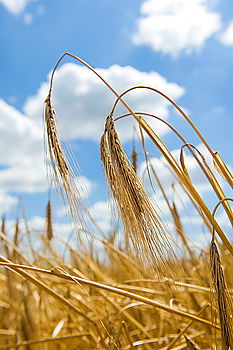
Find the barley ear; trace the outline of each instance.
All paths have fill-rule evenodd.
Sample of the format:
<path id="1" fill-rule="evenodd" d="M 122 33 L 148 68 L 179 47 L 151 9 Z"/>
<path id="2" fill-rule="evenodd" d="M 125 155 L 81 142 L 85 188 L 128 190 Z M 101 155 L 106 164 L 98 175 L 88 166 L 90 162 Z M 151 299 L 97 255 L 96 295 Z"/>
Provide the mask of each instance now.
<path id="1" fill-rule="evenodd" d="M 226 285 L 224 274 L 221 264 L 220 258 L 217 247 L 216 243 L 212 240 L 210 248 L 210 259 L 212 278 L 214 290 L 214 294 L 218 310 L 221 331 L 222 349 L 224 350 L 233 349 L 233 340 L 232 305 L 231 299 Z"/>
<path id="2" fill-rule="evenodd" d="M 225 279 L 224 272 L 221 263 L 220 257 L 217 246 L 215 242 L 215 224 L 214 217 L 216 212 L 218 208 L 223 202 L 228 201 L 233 201 L 231 198 L 224 198 L 218 202 L 214 209 L 212 214 L 213 222 L 213 226 L 212 239 L 210 247 L 210 261 L 212 278 L 214 291 L 214 295 L 218 310 L 221 332 L 222 349 L 224 350 L 233 349 L 233 313 L 231 297 L 229 293 Z"/>
<path id="3" fill-rule="evenodd" d="M 51 202 L 49 199 L 46 207 L 46 232 L 48 241 L 50 241 L 53 237 L 53 230 L 52 213 L 52 207 Z"/>
<path id="4" fill-rule="evenodd" d="M 135 148 L 133 148 L 132 155 L 131 154 L 132 161 L 132 165 L 135 172 L 136 174 L 137 172 L 137 160 L 138 156 L 137 158 L 137 153 Z"/>
<path id="5" fill-rule="evenodd" d="M 45 101 L 45 117 L 47 140 L 47 148 L 48 156 L 51 162 L 53 175 L 53 179 L 58 189 L 63 200 L 68 203 L 69 208 L 71 216 L 78 227 L 86 227 L 86 223 L 85 218 L 87 215 L 87 210 L 82 200 L 82 195 L 77 185 L 76 179 L 63 151 L 61 143 L 59 139 L 58 134 L 55 118 L 55 112 L 52 104 L 51 97 L 51 89 Z"/>
<path id="6" fill-rule="evenodd" d="M 58 139 L 58 134 L 55 119 L 55 112 L 52 103 L 51 98 L 51 94 L 49 91 L 49 94 L 45 101 L 45 121 L 46 123 L 47 133 L 48 149 L 54 172 L 57 180 L 58 174 L 56 169 L 56 165 L 58 166 L 58 170 L 61 176 L 62 177 L 68 174 L 69 174 L 69 168 L 63 153 L 59 138 Z"/>
<path id="7" fill-rule="evenodd" d="M 165 262 L 166 258 L 173 253 L 168 237 L 163 228 L 158 214 L 144 190 L 141 182 L 139 179 L 122 146 L 116 130 L 112 114 L 110 114 L 106 120 L 105 129 L 100 145 L 101 159 L 103 163 L 106 176 L 112 195 L 116 202 L 124 227 L 126 240 L 130 239 L 136 249 L 137 253 L 142 256 L 148 255 L 148 263 L 154 266 L 160 261 Z"/>

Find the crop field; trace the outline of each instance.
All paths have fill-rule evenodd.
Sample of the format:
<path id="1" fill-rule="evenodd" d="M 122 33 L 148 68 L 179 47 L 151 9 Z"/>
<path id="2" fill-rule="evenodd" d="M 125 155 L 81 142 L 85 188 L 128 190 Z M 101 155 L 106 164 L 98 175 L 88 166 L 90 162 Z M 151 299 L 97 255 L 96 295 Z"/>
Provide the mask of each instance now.
<path id="1" fill-rule="evenodd" d="M 51 350 L 100 349 L 122 350 L 143 349 L 221 349 L 226 350 L 233 349 L 233 311 L 232 306 L 233 284 L 232 264 L 233 260 L 233 247 L 232 240 L 217 218 L 220 211 L 224 214 L 230 228 L 233 224 L 232 199 L 224 193 L 225 189 L 231 190 L 233 186 L 233 176 L 222 158 L 209 146 L 208 142 L 186 114 L 172 99 L 154 86 L 134 86 L 119 95 L 109 83 L 85 61 L 67 52 L 58 61 L 52 73 L 44 110 L 45 150 L 50 178 L 68 209 L 75 231 L 71 241 L 68 236 L 62 240 L 58 237 L 54 225 L 52 200 L 47 201 L 45 228 L 37 238 L 27 225 L 26 213 L 23 218 L 23 227 L 17 218 L 9 233 L 6 218 L 2 217 L 0 237 L 1 242 L 0 271 L 0 350 Z M 116 100 L 106 119 L 100 143 L 100 156 L 115 217 L 119 218 L 119 225 L 113 225 L 110 232 L 104 232 L 97 224 L 84 203 L 76 179 L 74 167 L 64 145 L 60 140 L 57 128 L 57 118 L 53 101 L 53 81 L 57 68 L 64 56 L 74 59 L 86 67 L 103 82 L 115 96 Z M 182 120 L 194 133 L 205 150 L 205 154 L 168 122 L 158 116 L 135 110 L 125 102 L 127 94 L 134 93 L 138 88 L 160 96 L 174 107 Z M 189 223 L 183 224 L 177 203 L 180 191 L 173 191 L 172 196 L 164 190 L 162 179 L 164 175 L 153 166 L 150 155 L 152 149 L 159 151 L 164 160 L 164 165 L 186 196 L 194 209 L 203 229 L 207 234 L 207 244 L 197 248 L 189 239 Z M 134 146 L 132 154 L 126 154 L 117 131 L 118 119 L 129 118 L 136 121 L 142 152 L 146 166 L 147 186 L 138 171 L 138 151 Z M 215 199 L 211 206 L 205 202 L 189 174 L 190 170 L 185 162 L 188 153 L 202 173 Z M 180 155 L 176 158 L 149 122 L 154 119 L 165 124 L 180 142 Z M 153 187 L 155 183 L 161 192 L 171 220 L 169 225 L 156 204 L 156 193 L 152 199 Z M 117 105 L 123 105 L 127 112 L 119 116 L 115 113 Z M 152 143 L 148 153 L 145 139 Z M 206 153 L 211 162 L 207 161 Z"/>

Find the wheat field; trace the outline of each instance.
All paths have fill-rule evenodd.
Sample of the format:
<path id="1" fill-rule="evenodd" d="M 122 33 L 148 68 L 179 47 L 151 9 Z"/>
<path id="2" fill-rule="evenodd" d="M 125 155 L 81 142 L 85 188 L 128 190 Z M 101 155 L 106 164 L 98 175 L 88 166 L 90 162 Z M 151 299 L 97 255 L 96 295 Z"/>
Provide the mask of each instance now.
<path id="1" fill-rule="evenodd" d="M 6 218 L 2 218 L 1 228 L 0 285 L 1 290 L 0 309 L 0 349 L 22 350 L 31 349 L 46 350 L 59 349 L 178 349 L 233 349 L 233 315 L 232 304 L 233 282 L 232 271 L 233 245 L 228 233 L 224 231 L 216 218 L 218 210 L 224 211 L 230 227 L 233 223 L 232 199 L 224 193 L 225 188 L 233 189 L 233 177 L 229 169 L 217 152 L 211 148 L 201 133 L 181 108 L 165 94 L 154 87 L 135 86 L 119 95 L 88 63 L 66 52 L 58 61 L 52 73 L 50 87 L 45 103 L 46 153 L 49 160 L 51 179 L 68 208 L 75 230 L 75 246 L 65 237 L 57 246 L 53 243 L 59 240 L 54 226 L 51 200 L 47 203 L 45 228 L 39 237 L 28 227 L 25 215 L 22 229 L 17 218 L 10 232 L 6 227 Z M 115 227 L 107 234 L 98 227 L 84 203 L 72 168 L 58 135 L 56 118 L 52 98 L 53 79 L 57 68 L 64 56 L 72 57 L 96 74 L 117 98 L 103 126 L 103 134 L 100 141 L 100 155 L 110 196 L 121 222 L 120 229 Z M 200 250 L 191 245 L 187 228 L 183 224 L 175 199 L 171 200 L 164 189 L 161 180 L 163 176 L 151 163 L 146 148 L 145 137 L 150 140 L 153 146 L 164 158 L 167 167 L 195 210 L 203 228 L 208 234 L 208 245 Z M 171 125 L 155 115 L 135 111 L 123 100 L 126 94 L 137 89 L 144 89 L 160 95 L 171 103 L 188 127 L 192 129 L 212 159 L 215 171 L 206 160 L 203 154 Z M 170 231 L 164 222 L 159 210 L 149 195 L 137 171 L 137 150 L 133 149 L 132 156 L 125 153 L 117 131 L 117 121 L 126 117 L 134 119 L 137 123 L 150 181 L 156 183 L 163 195 L 174 229 Z M 201 170 L 216 199 L 216 203 L 207 204 L 192 181 L 186 162 L 185 150 L 189 152 Z M 163 141 L 150 126 L 150 118 L 155 118 L 166 124 L 181 142 L 179 162 Z M 124 115 L 114 116 L 117 104 L 123 104 L 127 111 Z M 37 239 L 41 243 L 38 249 Z"/>

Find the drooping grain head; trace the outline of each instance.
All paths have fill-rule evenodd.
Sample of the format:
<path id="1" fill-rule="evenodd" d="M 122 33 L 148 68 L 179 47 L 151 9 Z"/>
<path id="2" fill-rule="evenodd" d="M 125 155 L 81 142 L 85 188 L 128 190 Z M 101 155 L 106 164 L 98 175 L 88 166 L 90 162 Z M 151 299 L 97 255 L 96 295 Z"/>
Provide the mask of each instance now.
<path id="1" fill-rule="evenodd" d="M 15 228 L 14 237 L 13 241 L 15 246 L 18 247 L 19 233 L 19 221 L 20 220 L 16 219 L 15 224 Z"/>
<path id="2" fill-rule="evenodd" d="M 212 240 L 210 248 L 210 260 L 212 277 L 213 283 L 215 299 L 218 309 L 221 331 L 222 349 L 224 350 L 233 349 L 233 318 L 231 297 L 229 294 L 226 283 L 216 243 Z"/>
<path id="3" fill-rule="evenodd" d="M 53 229 L 52 212 L 52 207 L 51 202 L 49 199 L 46 207 L 46 232 L 48 241 L 50 241 L 53 237 Z"/>
<path id="4" fill-rule="evenodd" d="M 126 238 L 130 238 L 141 258 L 147 254 L 148 259 L 145 263 L 151 266 L 156 266 L 158 261 L 165 263 L 167 258 L 173 256 L 173 251 L 167 235 L 164 230 L 158 214 L 144 190 L 140 180 L 139 179 L 124 151 L 114 125 L 114 121 L 111 114 L 106 118 L 105 131 L 101 139 L 100 149 L 101 153 L 101 157 L 104 167 L 108 183 L 113 196 L 116 201 L 122 221 L 124 225 Z"/>
<path id="5" fill-rule="evenodd" d="M 63 151 L 61 143 L 59 139 L 56 125 L 55 116 L 55 112 L 52 103 L 51 98 L 51 94 L 50 92 L 45 101 L 45 119 L 46 125 L 47 139 L 48 155 L 51 162 L 54 182 L 58 189 L 62 198 L 68 205 L 71 216 L 74 221 L 75 225 L 79 227 L 86 227 L 85 219 L 87 212 L 85 206 L 82 201 L 82 195 L 78 188 L 76 179 Z"/>
<path id="6" fill-rule="evenodd" d="M 56 169 L 53 169 L 55 172 L 57 178 L 57 174 L 56 165 L 61 176 L 65 175 L 69 175 L 69 168 L 63 153 L 61 145 L 59 140 L 58 135 L 57 129 L 55 121 L 55 112 L 53 106 L 52 107 L 51 95 L 49 94 L 45 101 L 45 119 L 47 130 L 47 136 L 49 151 L 50 158 L 52 162 L 52 166 Z"/>
<path id="7" fill-rule="evenodd" d="M 138 156 L 137 158 L 137 153 L 135 149 L 134 147 L 132 154 L 131 158 L 132 156 L 132 165 L 135 172 L 136 174 L 137 172 L 137 160 Z"/>

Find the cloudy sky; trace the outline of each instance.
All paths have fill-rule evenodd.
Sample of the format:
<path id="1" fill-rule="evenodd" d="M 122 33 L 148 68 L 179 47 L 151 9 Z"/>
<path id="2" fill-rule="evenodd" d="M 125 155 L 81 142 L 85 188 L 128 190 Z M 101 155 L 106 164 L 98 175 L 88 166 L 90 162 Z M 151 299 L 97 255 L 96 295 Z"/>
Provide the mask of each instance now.
<path id="1" fill-rule="evenodd" d="M 0 212 L 12 217 L 16 214 L 18 197 L 21 197 L 31 220 L 44 215 L 44 209 L 48 196 L 44 162 L 42 117 L 43 113 L 43 103 L 48 90 L 48 77 L 59 56 L 67 51 L 77 55 L 89 62 L 119 93 L 134 85 L 148 85 L 159 89 L 166 93 L 188 112 L 190 117 L 202 132 L 212 147 L 219 152 L 229 165 L 233 166 L 232 151 L 233 111 L 232 92 L 233 70 L 233 6 L 231 0 L 129 0 L 125 1 L 100 0 L 96 1 L 82 0 L 0 0 L 0 148 Z M 105 220 L 108 215 L 107 196 L 104 178 L 99 158 L 99 138 L 103 130 L 105 118 L 114 102 L 114 97 L 98 79 L 88 70 L 70 59 L 65 59 L 56 72 L 54 84 L 54 102 L 61 131 L 61 138 L 68 141 L 81 169 L 81 179 L 91 200 L 89 204 L 96 220 L 107 230 L 110 224 Z M 140 90 L 130 94 L 126 100 L 134 110 L 150 112 L 166 119 L 178 128 L 188 140 L 198 146 L 200 142 L 177 114 L 166 101 L 151 93 Z M 128 152 L 132 151 L 133 129 L 129 119 L 117 124 L 123 142 Z M 180 145 L 172 134 L 160 124 L 154 124 L 156 130 L 170 149 L 177 155 Z M 196 165 L 191 158 L 187 158 L 196 183 L 200 188 L 203 194 L 208 193 L 208 188 L 202 181 Z M 66 220 L 54 197 L 56 221 Z M 166 176 L 166 169 L 155 159 L 154 163 Z M 169 188 L 171 181 L 164 175 L 164 186 Z M 151 151 L 159 158 L 159 154 L 151 147 Z M 124 110 L 117 109 L 117 114 Z"/>

